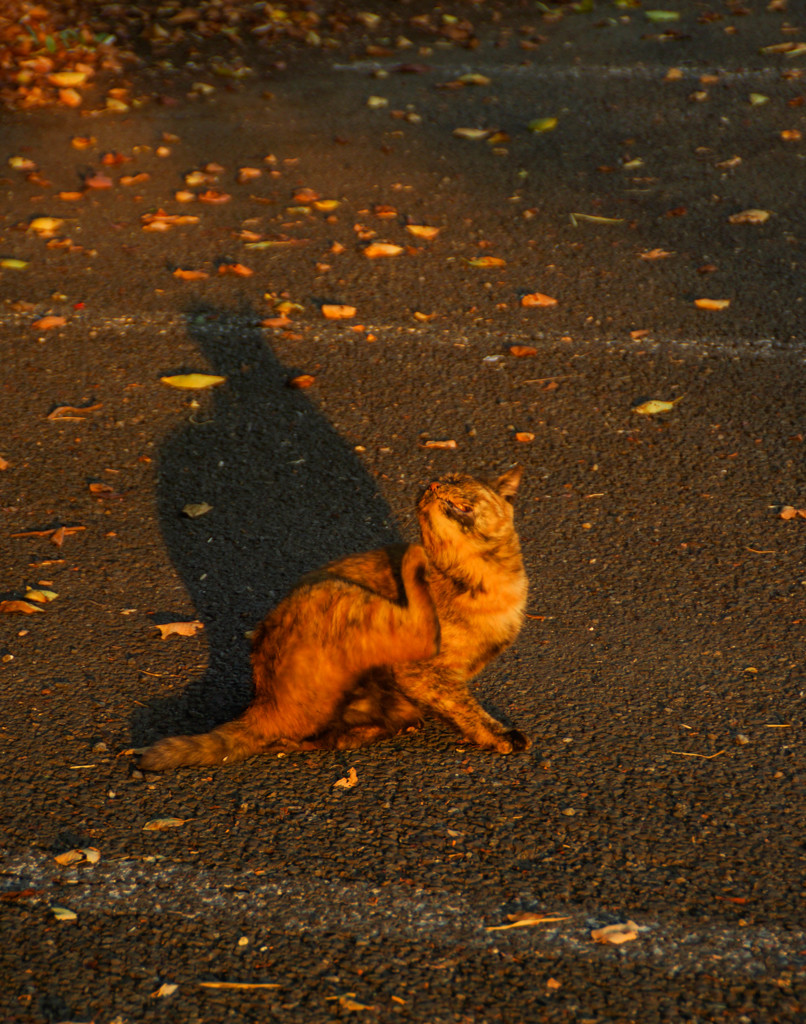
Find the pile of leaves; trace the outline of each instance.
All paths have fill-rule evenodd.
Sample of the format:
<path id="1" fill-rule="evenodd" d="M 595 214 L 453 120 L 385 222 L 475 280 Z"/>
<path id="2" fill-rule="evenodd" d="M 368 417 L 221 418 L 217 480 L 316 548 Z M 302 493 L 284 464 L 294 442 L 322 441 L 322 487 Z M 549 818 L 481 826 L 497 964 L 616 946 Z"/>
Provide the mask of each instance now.
<path id="1" fill-rule="evenodd" d="M 23 109 L 51 104 L 79 107 L 83 101 L 82 91 L 100 71 L 119 72 L 127 65 L 165 61 L 180 66 L 188 61 L 237 78 L 239 69 L 249 72 L 244 60 L 252 53 L 282 41 L 318 48 L 339 47 L 347 35 L 366 41 L 397 36 L 403 30 L 426 36 L 443 36 L 455 44 L 472 46 L 476 38 L 469 16 L 481 10 L 472 0 L 458 0 L 435 9 L 428 3 L 406 5 L 401 11 L 397 3 L 375 2 L 372 13 L 340 0 L 284 0 L 280 2 L 248 2 L 244 0 L 208 0 L 190 5 L 179 0 L 146 0 L 137 4 L 119 3 L 96 4 L 83 0 L 7 0 L 0 8 L 0 105 Z"/>

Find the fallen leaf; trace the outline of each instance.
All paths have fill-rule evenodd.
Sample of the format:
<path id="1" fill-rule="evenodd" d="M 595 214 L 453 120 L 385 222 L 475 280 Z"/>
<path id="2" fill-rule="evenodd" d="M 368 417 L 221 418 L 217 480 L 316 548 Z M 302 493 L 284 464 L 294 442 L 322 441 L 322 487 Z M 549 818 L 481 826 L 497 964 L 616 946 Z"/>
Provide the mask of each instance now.
<path id="1" fill-rule="evenodd" d="M 458 80 L 462 85 L 470 85 L 485 86 L 491 84 L 491 79 L 484 75 L 479 73 L 465 73 L 460 76 Z"/>
<path id="2" fill-rule="evenodd" d="M 89 136 L 77 136 L 71 138 L 71 146 L 77 150 L 86 150 L 96 145 L 97 141 L 95 137 Z"/>
<path id="3" fill-rule="evenodd" d="M 123 175 L 119 180 L 119 184 L 123 186 L 130 186 L 144 183 L 150 180 L 150 175 L 146 172 L 142 172 L 134 175 Z"/>
<path id="4" fill-rule="evenodd" d="M 67 908 L 59 906 L 51 906 L 51 910 L 57 920 L 62 921 L 77 921 L 77 914 L 73 911 Z"/>
<path id="5" fill-rule="evenodd" d="M 728 218 L 729 222 L 733 224 L 758 224 L 766 222 L 771 215 L 769 211 L 751 208 L 732 215 Z"/>
<path id="6" fill-rule="evenodd" d="M 62 316 L 50 315 L 41 318 L 33 322 L 31 326 L 38 330 L 48 330 L 56 327 L 63 326 L 67 323 L 67 318 Z"/>
<path id="7" fill-rule="evenodd" d="M 1 456 L 0 457 L 0 471 L 4 471 L 8 469 L 11 463 Z"/>
<path id="8" fill-rule="evenodd" d="M 9 258 L 0 259 L 0 268 L 5 269 L 21 270 L 25 269 L 29 266 L 29 262 L 19 259 Z"/>
<path id="9" fill-rule="evenodd" d="M 522 296 L 521 301 L 521 306 L 528 308 L 553 306 L 557 305 L 557 299 L 538 292 L 527 294 Z"/>
<path id="10" fill-rule="evenodd" d="M 253 275 L 253 270 L 240 263 L 223 263 L 219 265 L 218 270 L 219 275 L 230 274 L 241 277 L 248 277 Z"/>
<path id="11" fill-rule="evenodd" d="M 335 320 L 348 319 L 356 315 L 356 307 L 348 305 L 330 304 L 322 304 L 321 311 L 325 318 Z"/>
<path id="12" fill-rule="evenodd" d="M 192 373 L 177 375 L 160 377 L 161 382 L 170 386 L 181 389 L 204 389 L 216 386 L 226 381 L 227 377 L 198 373 Z"/>
<path id="13" fill-rule="evenodd" d="M 151 998 L 163 998 L 171 995 L 179 989 L 178 984 L 170 983 L 163 983 L 158 989 L 151 994 Z"/>
<path id="14" fill-rule="evenodd" d="M 796 129 L 788 129 L 780 132 L 780 138 L 785 141 L 799 141 L 802 137 L 802 133 Z"/>
<path id="15" fill-rule="evenodd" d="M 661 248 L 656 248 L 640 253 L 638 257 L 646 261 L 667 258 L 674 254 Z"/>
<path id="16" fill-rule="evenodd" d="M 613 218 L 595 215 L 591 215 L 577 212 L 574 212 L 569 215 L 573 226 L 577 226 L 577 221 L 582 221 L 600 224 L 617 224 L 624 223 L 624 218 Z"/>
<path id="17" fill-rule="evenodd" d="M 82 102 L 81 94 L 74 88 L 63 88 L 59 90 L 59 101 L 64 105 L 73 108 L 80 106 Z"/>
<path id="18" fill-rule="evenodd" d="M 381 109 L 387 107 L 389 102 L 387 98 L 374 95 L 368 97 L 367 102 L 367 106 L 371 109 Z"/>
<path id="19" fill-rule="evenodd" d="M 89 484 L 89 492 L 95 495 L 110 496 L 115 494 L 114 488 L 110 485 L 106 483 L 96 481 Z"/>
<path id="20" fill-rule="evenodd" d="M 103 407 L 101 402 L 82 407 L 64 406 L 57 406 L 48 414 L 47 419 L 53 421 L 63 420 L 76 421 L 82 421 L 86 413 L 96 411 Z"/>
<path id="21" fill-rule="evenodd" d="M 375 242 L 369 245 L 362 251 L 367 258 L 390 257 L 396 256 L 403 252 L 403 247 L 392 243 Z"/>
<path id="22" fill-rule="evenodd" d="M 72 87 L 86 83 L 88 76 L 88 72 L 82 71 L 62 71 L 51 73 L 47 77 L 49 82 L 53 85 L 62 88 Z"/>
<path id="23" fill-rule="evenodd" d="M 643 415 L 653 415 L 671 410 L 681 401 L 684 396 L 682 395 L 672 401 L 668 401 L 653 399 L 645 401 L 633 407 L 631 411 Z"/>
<path id="24" fill-rule="evenodd" d="M 204 629 L 204 624 L 198 620 L 182 621 L 159 624 L 155 624 L 160 633 L 161 639 L 164 639 L 171 635 L 189 636 L 193 636 L 200 630 Z"/>
<path id="25" fill-rule="evenodd" d="M 476 268 L 485 268 L 506 266 L 506 262 L 504 259 L 492 256 L 482 256 L 469 259 L 466 259 L 467 265 Z"/>
<path id="26" fill-rule="evenodd" d="M 0 613 L 7 614 L 19 613 L 28 614 L 43 612 L 44 609 L 27 601 L 21 600 L 10 599 L 0 601 Z"/>
<path id="27" fill-rule="evenodd" d="M 514 345 L 510 347 L 509 350 L 510 354 L 516 357 L 536 356 L 538 350 L 531 346 Z"/>
<path id="28" fill-rule="evenodd" d="M 421 447 L 431 449 L 443 449 L 452 450 L 457 448 L 457 442 L 452 439 L 448 440 L 426 440 L 422 442 Z"/>
<path id="29" fill-rule="evenodd" d="M 212 989 L 228 990 L 273 989 L 281 988 L 280 983 L 261 983 L 239 982 L 217 981 L 204 981 L 199 983 L 200 987 Z"/>
<path id="30" fill-rule="evenodd" d="M 302 374 L 291 378 L 288 382 L 288 386 L 297 389 L 306 389 L 312 386 L 315 382 L 316 378 L 309 374 Z"/>
<path id="31" fill-rule="evenodd" d="M 292 322 L 290 318 L 285 315 L 266 318 L 261 321 L 261 326 L 272 328 L 284 328 L 289 326 Z"/>
<path id="32" fill-rule="evenodd" d="M 74 849 L 55 856 L 54 859 L 60 866 L 69 866 L 73 864 L 85 862 L 92 864 L 97 863 L 101 857 L 100 851 L 96 848 L 90 848 Z"/>
<path id="33" fill-rule="evenodd" d="M 36 170 L 36 163 L 29 158 L 17 155 L 9 158 L 8 160 L 8 164 L 12 169 L 27 172 L 32 172 Z"/>
<path id="34" fill-rule="evenodd" d="M 98 172 L 85 178 L 84 183 L 87 188 L 99 190 L 111 189 L 114 185 L 113 180 L 102 172 Z"/>
<path id="35" fill-rule="evenodd" d="M 341 1008 L 346 1010 L 355 1012 L 356 1011 L 373 1010 L 376 1008 L 373 1005 L 363 1004 L 352 998 L 350 994 L 338 996 L 338 1003 Z"/>
<path id="36" fill-rule="evenodd" d="M 697 308 L 708 310 L 722 310 L 730 306 L 730 300 L 724 299 L 717 299 L 701 298 L 695 300 L 694 303 Z"/>
<path id="37" fill-rule="evenodd" d="M 339 779 L 338 781 L 333 784 L 333 788 L 350 789 L 357 785 L 358 779 L 356 769 L 352 766 L 349 770 L 348 777 Z"/>
<path id="38" fill-rule="evenodd" d="M 782 520 L 791 520 L 797 518 L 801 518 L 806 519 L 806 508 L 796 508 L 785 504 L 780 510 L 779 515 Z"/>
<path id="39" fill-rule="evenodd" d="M 198 201 L 210 204 L 221 204 L 229 202 L 231 198 L 230 194 L 211 189 L 201 193 L 197 197 Z"/>
<path id="40" fill-rule="evenodd" d="M 51 237 L 64 226 L 64 220 L 60 218 L 48 216 L 39 216 L 31 219 L 28 224 L 28 229 L 45 238 Z"/>
<path id="41" fill-rule="evenodd" d="M 334 199 L 323 199 L 314 201 L 312 205 L 319 212 L 331 212 L 336 209 L 341 205 L 341 201 Z"/>
<path id="42" fill-rule="evenodd" d="M 461 127 L 453 130 L 453 136 L 471 141 L 478 141 L 483 139 L 490 135 L 490 130 L 486 129 L 470 128 L 465 128 Z"/>
<path id="43" fill-rule="evenodd" d="M 413 236 L 426 240 L 431 240 L 437 236 L 441 229 L 433 226 L 413 224 L 406 224 L 406 230 Z"/>
<path id="44" fill-rule="evenodd" d="M 510 914 L 506 916 L 511 923 L 503 925 L 489 926 L 484 930 L 489 931 L 496 931 L 507 930 L 515 928 L 535 926 L 541 924 L 554 923 L 572 919 L 566 916 L 551 916 L 529 912 L 517 914 Z"/>
<path id="45" fill-rule="evenodd" d="M 160 831 L 183 826 L 189 819 L 181 819 L 174 817 L 165 817 L 150 820 L 143 826 L 142 831 Z"/>
<path id="46" fill-rule="evenodd" d="M 680 20 L 680 13 L 676 11 L 664 9 L 655 9 L 653 10 L 648 10 L 644 12 L 646 19 L 654 23 L 660 23 Z"/>
<path id="47" fill-rule="evenodd" d="M 187 504 L 183 507 L 182 512 L 184 515 L 190 518 L 197 518 L 204 515 L 213 509 L 212 508 L 214 507 L 205 502 Z"/>
<path id="48" fill-rule="evenodd" d="M 606 926 L 600 929 L 591 930 L 591 938 L 596 942 L 607 944 L 620 944 L 638 938 L 639 926 L 631 920 L 624 923 L 615 924 Z"/>
<path id="49" fill-rule="evenodd" d="M 243 167 L 238 170 L 237 180 L 240 185 L 253 180 L 262 176 L 262 169 L 251 167 Z"/>
<path id="50" fill-rule="evenodd" d="M 24 601 L 31 601 L 42 604 L 48 604 L 57 598 L 58 594 L 52 590 L 27 588 L 24 597 Z"/>
<path id="51" fill-rule="evenodd" d="M 206 279 L 210 276 L 206 271 L 200 270 L 184 269 L 178 268 L 173 271 L 173 276 L 178 279 L 188 281 L 194 281 Z"/>
<path id="52" fill-rule="evenodd" d="M 533 441 L 535 437 L 534 433 L 528 432 L 516 432 L 514 436 L 517 441 L 520 442 L 527 443 Z"/>
<path id="53" fill-rule="evenodd" d="M 526 127 L 533 133 L 545 133 L 554 130 L 558 124 L 558 119 L 555 117 L 545 117 L 531 120 Z"/>

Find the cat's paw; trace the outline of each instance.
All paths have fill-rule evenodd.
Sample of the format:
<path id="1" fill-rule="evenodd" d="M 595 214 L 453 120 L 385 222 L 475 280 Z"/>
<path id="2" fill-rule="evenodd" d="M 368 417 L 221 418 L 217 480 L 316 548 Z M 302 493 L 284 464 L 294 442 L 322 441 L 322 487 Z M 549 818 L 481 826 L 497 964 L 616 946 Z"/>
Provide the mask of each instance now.
<path id="1" fill-rule="evenodd" d="M 506 754 L 516 752 L 522 752 L 528 749 L 531 745 L 531 741 L 529 737 L 517 729 L 511 729 L 504 733 L 499 746 L 499 751 Z"/>

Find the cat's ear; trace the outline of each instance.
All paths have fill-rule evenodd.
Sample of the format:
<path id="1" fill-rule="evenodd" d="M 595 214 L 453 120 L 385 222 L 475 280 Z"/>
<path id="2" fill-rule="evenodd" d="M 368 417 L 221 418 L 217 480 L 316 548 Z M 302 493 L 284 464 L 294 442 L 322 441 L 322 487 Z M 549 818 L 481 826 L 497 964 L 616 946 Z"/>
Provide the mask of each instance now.
<path id="1" fill-rule="evenodd" d="M 523 466 L 518 464 L 497 478 L 494 484 L 495 491 L 511 503 L 521 481 L 523 471 Z"/>

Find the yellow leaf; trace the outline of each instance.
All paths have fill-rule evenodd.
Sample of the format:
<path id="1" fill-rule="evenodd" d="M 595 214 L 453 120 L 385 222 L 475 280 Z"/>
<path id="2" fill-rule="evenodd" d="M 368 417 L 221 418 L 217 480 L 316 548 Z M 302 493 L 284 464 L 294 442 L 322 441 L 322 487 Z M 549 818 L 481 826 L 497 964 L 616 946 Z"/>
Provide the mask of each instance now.
<path id="1" fill-rule="evenodd" d="M 710 310 L 722 310 L 730 306 L 730 300 L 724 299 L 717 299 L 701 298 L 694 301 L 695 306 L 701 309 Z"/>
<path id="2" fill-rule="evenodd" d="M 647 400 L 632 408 L 632 412 L 644 415 L 653 415 L 671 410 L 685 397 L 681 395 L 673 401 L 667 401 L 655 399 Z"/>
<path id="3" fill-rule="evenodd" d="M 206 502 L 201 502 L 199 503 L 190 503 L 185 505 L 182 510 L 183 514 L 189 518 L 197 518 L 204 515 L 214 508 Z"/>
<path id="4" fill-rule="evenodd" d="M 37 589 L 27 588 L 23 598 L 27 601 L 32 601 L 43 604 L 50 603 L 58 597 L 57 593 L 51 590 Z"/>
<path id="5" fill-rule="evenodd" d="M 592 223 L 605 224 L 617 224 L 624 223 L 624 218 L 611 218 L 602 216 L 585 214 L 583 213 L 575 212 L 570 214 L 570 218 L 573 226 L 577 226 L 577 222 L 581 220 Z"/>
<path id="6" fill-rule="evenodd" d="M 356 769 L 351 766 L 347 777 L 339 779 L 338 781 L 333 784 L 333 788 L 349 789 L 357 785 L 358 779 Z"/>
<path id="7" fill-rule="evenodd" d="M 766 222 L 771 215 L 769 211 L 760 209 L 751 208 L 732 215 L 728 219 L 731 224 L 758 224 Z"/>
<path id="8" fill-rule="evenodd" d="M 488 926 L 485 931 L 498 931 L 531 926 L 542 924 L 554 923 L 572 919 L 569 917 L 549 916 L 536 913 L 527 912 L 514 915 L 507 915 L 511 923 L 503 925 L 493 926 Z"/>
<path id="9" fill-rule="evenodd" d="M 51 73 L 47 76 L 50 83 L 60 88 L 68 88 L 86 83 L 89 73 L 81 71 L 62 71 Z"/>
<path id="10" fill-rule="evenodd" d="M 60 218 L 45 216 L 33 217 L 29 222 L 28 229 L 44 237 L 50 237 L 64 225 L 64 220 Z"/>
<path id="11" fill-rule="evenodd" d="M 489 130 L 474 128 L 455 128 L 452 134 L 456 137 L 471 141 L 477 141 L 485 138 L 490 134 Z"/>
<path id="12" fill-rule="evenodd" d="M 181 819 L 174 817 L 166 817 L 149 820 L 144 826 L 142 830 L 147 831 L 159 831 L 172 828 L 181 827 L 188 819 Z"/>
<path id="13" fill-rule="evenodd" d="M 610 925 L 591 931 L 591 938 L 596 942 L 608 944 L 620 944 L 638 938 L 639 927 L 634 921 L 627 921 L 626 923 L 622 923 Z"/>
<path id="14" fill-rule="evenodd" d="M 559 120 L 555 117 L 545 117 L 533 120 L 527 125 L 528 129 L 534 133 L 545 133 L 554 130 L 557 126 Z"/>
<path id="15" fill-rule="evenodd" d="M 160 381 L 170 386 L 181 389 L 206 389 L 220 384 L 226 381 L 227 377 L 198 373 L 185 374 L 161 377 Z"/>

